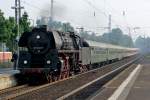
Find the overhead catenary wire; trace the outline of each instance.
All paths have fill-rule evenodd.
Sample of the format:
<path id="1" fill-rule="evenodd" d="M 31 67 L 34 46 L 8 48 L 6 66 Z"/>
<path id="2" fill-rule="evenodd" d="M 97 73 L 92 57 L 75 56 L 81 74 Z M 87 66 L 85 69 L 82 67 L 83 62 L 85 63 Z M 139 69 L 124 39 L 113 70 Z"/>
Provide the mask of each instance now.
<path id="1" fill-rule="evenodd" d="M 96 10 L 100 13 L 102 14 L 106 17 L 108 17 L 106 13 L 100 9 L 98 8 L 89 1 L 87 0 L 83 0 L 83 1 Z"/>
<path id="2" fill-rule="evenodd" d="M 35 9 L 38 9 L 40 10 L 49 13 L 49 10 L 43 9 L 38 7 L 38 6 L 34 5 L 24 0 L 20 1 L 26 5 L 31 7 Z M 91 4 L 95 9 L 97 9 L 97 11 L 101 12 L 103 14 L 105 15 L 105 17 L 108 16 L 104 12 L 101 12 L 98 8 L 94 7 L 94 5 Z M 90 2 L 87 3 L 90 4 Z M 98 24 L 97 21 L 96 22 Z M 39 12 L 36 12 L 39 13 Z M 95 18 L 97 18 L 95 17 Z M 96 11 L 95 11 L 96 12 Z M 96 20 L 96 19 L 95 19 Z"/>
<path id="3" fill-rule="evenodd" d="M 96 6 L 89 1 L 87 0 L 82 0 L 90 6 L 97 11 L 99 11 L 97 12 L 102 14 L 108 19 L 110 14 L 108 14 L 101 9 L 97 8 Z M 123 28 L 125 28 L 121 25 L 117 24 L 117 23 L 112 17 L 112 22 L 115 26 Z M 105 8 L 105 10 L 106 10 L 106 9 Z"/>
<path id="4" fill-rule="evenodd" d="M 27 1 L 22 0 L 21 2 L 28 6 L 29 6 L 35 9 L 38 9 L 45 12 L 49 12 L 49 10 L 43 9 L 39 7 L 27 2 Z"/>
<path id="5" fill-rule="evenodd" d="M 96 7 L 95 5 L 90 2 L 90 1 L 87 0 L 83 0 L 86 3 L 93 8 L 93 17 L 95 19 L 95 22 L 97 26 L 100 26 L 98 25 L 98 21 L 97 21 L 98 19 L 97 18 L 98 13 L 100 13 L 103 14 L 107 18 L 109 17 L 109 14 L 108 14 L 101 9 Z M 26 5 L 29 6 L 35 9 L 38 9 L 44 12 L 46 12 L 49 13 L 49 10 L 43 9 L 24 0 L 21 1 Z M 119 26 L 119 27 L 123 27 L 120 25 L 116 23 L 116 21 L 114 21 L 114 19 L 112 18 L 112 21 L 114 26 L 117 26 L 118 27 Z M 62 17 L 62 16 L 59 16 L 57 15 L 58 17 Z M 39 13 L 39 11 L 36 12 Z M 96 13 L 94 14 L 94 13 Z M 94 16 L 94 15 L 96 15 Z M 82 26 L 83 26 L 83 25 Z"/>

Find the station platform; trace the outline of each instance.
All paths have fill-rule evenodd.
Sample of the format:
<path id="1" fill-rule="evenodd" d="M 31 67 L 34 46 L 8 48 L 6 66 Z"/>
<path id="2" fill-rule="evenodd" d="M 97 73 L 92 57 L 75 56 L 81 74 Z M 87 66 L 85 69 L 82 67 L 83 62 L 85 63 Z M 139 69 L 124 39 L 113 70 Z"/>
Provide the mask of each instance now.
<path id="1" fill-rule="evenodd" d="M 10 74 L 11 75 L 18 73 L 20 72 L 17 70 L 12 69 L 14 68 L 1 68 L 0 71 L 0 75 Z"/>
<path id="2" fill-rule="evenodd" d="M 116 77 L 106 84 L 98 91 L 94 94 L 90 95 L 92 96 L 87 99 L 90 100 L 150 100 L 150 56 L 146 56 L 142 58 L 139 61 L 132 65 L 124 71 L 118 75 Z"/>
<path id="3" fill-rule="evenodd" d="M 150 100 L 150 56 L 146 56 L 142 61 L 141 63 L 142 67 L 142 68 L 139 75 L 138 76 L 131 89 L 130 88 L 130 92 L 129 92 L 127 97 L 126 100 Z"/>
<path id="4" fill-rule="evenodd" d="M 18 84 L 17 81 L 16 77 L 14 76 L 20 72 L 17 70 L 13 70 L 13 68 L 4 68 L 2 69 L 1 67 L 0 72 L 0 90 L 1 90 L 15 86 Z"/>

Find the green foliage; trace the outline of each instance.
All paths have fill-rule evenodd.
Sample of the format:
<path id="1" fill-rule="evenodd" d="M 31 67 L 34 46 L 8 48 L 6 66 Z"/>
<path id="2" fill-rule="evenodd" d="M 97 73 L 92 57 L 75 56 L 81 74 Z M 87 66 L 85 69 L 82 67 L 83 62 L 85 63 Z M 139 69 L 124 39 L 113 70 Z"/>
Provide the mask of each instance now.
<path id="1" fill-rule="evenodd" d="M 82 31 L 84 32 L 80 32 L 81 37 L 83 37 L 89 40 L 93 40 L 94 41 L 108 43 L 112 44 L 117 45 L 128 47 L 133 47 L 133 42 L 131 38 L 132 37 L 127 36 L 129 35 L 124 35 L 121 29 L 117 28 L 115 29 L 111 29 L 113 30 L 109 33 L 105 33 L 101 36 L 96 36 L 93 32 L 90 36 L 87 32 Z"/>
<path id="2" fill-rule="evenodd" d="M 7 24 L 5 20 L 3 12 L 0 10 L 0 42 L 6 42 L 8 33 L 6 32 L 8 32 L 7 29 L 7 25 L 5 24 Z"/>
<path id="3" fill-rule="evenodd" d="M 9 68 L 13 66 L 13 63 L 10 61 L 6 62 L 0 62 L 0 68 Z"/>
<path id="4" fill-rule="evenodd" d="M 17 27 L 18 27 L 15 21 L 15 18 L 14 17 L 10 17 L 7 19 L 5 18 L 3 13 L 0 9 L 0 43 L 4 43 L 5 42 L 10 51 L 14 51 L 12 50 L 16 48 L 16 46 L 14 47 L 16 36 L 17 38 Z M 28 15 L 25 11 L 24 13 L 20 20 L 20 33 L 22 33 L 26 31 L 30 31 L 31 27 L 30 29 L 30 22 L 28 20 Z"/>
<path id="5" fill-rule="evenodd" d="M 73 33 L 74 29 L 71 25 L 71 24 L 67 22 L 68 23 L 63 23 L 62 26 L 62 31 L 68 32 L 66 31 L 72 31 Z"/>
<path id="6" fill-rule="evenodd" d="M 20 33 L 22 33 L 26 31 L 30 31 L 31 30 L 30 23 L 29 21 L 27 12 L 24 12 L 24 13 L 21 18 L 20 21 Z"/>
<path id="7" fill-rule="evenodd" d="M 113 30 L 109 33 L 104 33 L 102 36 L 102 41 L 104 42 L 113 44 L 127 47 L 133 47 L 133 42 L 131 37 L 127 35 L 124 35 L 121 29 L 117 28 L 115 29 L 111 29 Z"/>
<path id="8" fill-rule="evenodd" d="M 102 36 L 96 36 L 95 33 L 90 34 L 92 35 L 88 34 L 88 32 L 86 31 L 81 31 L 80 34 L 80 36 L 88 40 L 90 40 L 100 42 L 102 40 L 101 37 Z"/>
<path id="9" fill-rule="evenodd" d="M 14 41 L 17 35 L 17 29 L 15 19 L 14 17 L 9 17 L 9 19 L 6 19 L 7 25 L 6 23 L 7 27 L 7 30 L 8 32 L 6 44 L 10 51 L 13 51 L 15 42 Z"/>

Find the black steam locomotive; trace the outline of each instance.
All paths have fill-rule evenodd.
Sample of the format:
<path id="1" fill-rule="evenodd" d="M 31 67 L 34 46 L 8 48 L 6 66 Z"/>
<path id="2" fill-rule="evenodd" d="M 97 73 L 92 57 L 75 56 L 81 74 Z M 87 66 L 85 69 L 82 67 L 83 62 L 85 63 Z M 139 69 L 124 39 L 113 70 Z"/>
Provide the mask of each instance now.
<path id="1" fill-rule="evenodd" d="M 47 76 L 45 77 L 49 80 L 51 80 L 52 76 L 57 76 L 57 78 L 65 78 L 69 76 L 70 74 L 74 74 L 80 72 L 79 52 L 79 48 L 83 47 L 87 47 L 89 46 L 87 42 L 86 42 L 78 36 L 76 35 L 72 32 L 67 32 L 65 33 L 57 31 L 47 31 L 47 30 L 46 26 L 44 26 L 39 28 L 35 28 L 30 32 L 24 32 L 20 38 L 19 42 L 20 52 L 19 50 L 18 64 L 17 69 L 21 71 L 21 74 L 26 75 L 36 75 Z"/>

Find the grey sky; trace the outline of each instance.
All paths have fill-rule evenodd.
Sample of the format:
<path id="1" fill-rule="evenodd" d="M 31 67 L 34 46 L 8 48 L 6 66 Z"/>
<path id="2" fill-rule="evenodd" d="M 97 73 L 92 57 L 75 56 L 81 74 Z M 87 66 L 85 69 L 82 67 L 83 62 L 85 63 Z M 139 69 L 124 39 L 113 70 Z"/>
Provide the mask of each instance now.
<path id="1" fill-rule="evenodd" d="M 135 31 L 137 32 L 132 31 L 132 37 L 135 38 L 139 35 L 143 35 L 150 36 L 149 31 L 150 33 L 150 1 L 148 0 L 54 0 L 54 19 L 57 20 L 66 21 L 70 22 L 74 27 L 84 26 L 86 30 L 98 32 L 96 33 L 102 33 L 105 31 L 96 27 L 106 27 L 108 23 L 108 15 L 112 13 L 112 21 L 113 27 L 119 27 L 124 30 L 125 34 L 128 34 L 128 31 L 127 26 L 132 27 L 144 27 Z M 29 14 L 30 18 L 35 19 L 36 19 L 40 16 L 49 16 L 50 2 L 50 0 L 22 0 L 22 4 L 25 8 L 25 12 L 26 10 Z M 14 16 L 14 12 L 11 8 L 14 4 L 14 0 L 1 0 L 0 3 L 0 9 L 4 12 L 6 16 Z M 125 16 L 122 15 L 123 11 L 125 11 Z M 104 15 L 103 11 L 104 12 L 106 13 Z M 95 11 L 95 15 L 94 17 L 94 13 Z"/>

